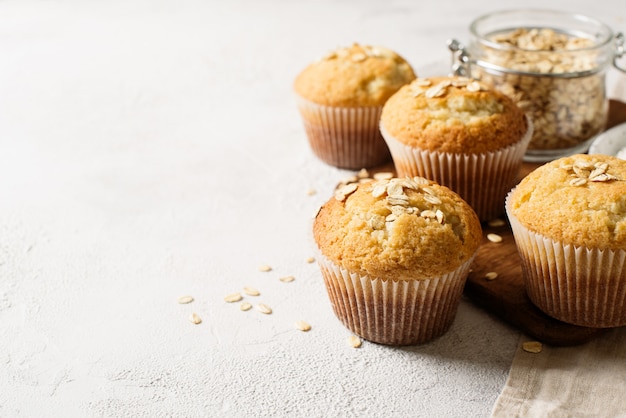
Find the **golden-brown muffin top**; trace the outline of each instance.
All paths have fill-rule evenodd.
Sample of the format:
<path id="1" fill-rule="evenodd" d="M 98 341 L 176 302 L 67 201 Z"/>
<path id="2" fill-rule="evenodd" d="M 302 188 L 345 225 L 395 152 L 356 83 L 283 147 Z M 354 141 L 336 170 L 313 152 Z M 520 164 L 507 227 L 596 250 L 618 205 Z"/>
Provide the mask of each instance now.
<path id="1" fill-rule="evenodd" d="M 569 157 L 564 157 L 541 166 L 524 178 L 509 197 L 510 210 L 522 225 L 535 232 L 553 239 L 578 246 L 587 246 L 599 248 L 626 249 L 626 161 L 613 157 L 601 155 L 576 155 Z"/>
<path id="2" fill-rule="evenodd" d="M 471 207 L 450 189 L 420 177 L 413 178 L 382 180 L 344 186 L 320 209 L 313 226 L 314 238 L 323 255 L 336 264 L 352 272 L 379 278 L 395 280 L 418 280 L 436 277 L 451 272 L 473 256 L 479 245 L 482 237 L 480 222 Z"/>
<path id="3" fill-rule="evenodd" d="M 522 139 L 528 128 L 528 124 L 523 111 L 509 98 L 503 94 L 490 89 L 480 82 L 460 77 L 435 77 L 431 78 L 419 78 L 401 88 L 384 105 L 381 118 L 381 125 L 387 133 L 406 145 L 432 151 L 459 153 L 482 153 L 494 151 L 510 145 Z"/>
<path id="4" fill-rule="evenodd" d="M 355 43 L 354 45 L 333 50 L 324 57 L 305 68 L 297 77 L 294 84 L 294 89 L 301 97 L 317 104 L 343 107 L 382 106 L 386 100 L 402 86 L 416 78 L 410 65 L 398 54 L 388 49 L 376 46 L 360 45 Z"/>

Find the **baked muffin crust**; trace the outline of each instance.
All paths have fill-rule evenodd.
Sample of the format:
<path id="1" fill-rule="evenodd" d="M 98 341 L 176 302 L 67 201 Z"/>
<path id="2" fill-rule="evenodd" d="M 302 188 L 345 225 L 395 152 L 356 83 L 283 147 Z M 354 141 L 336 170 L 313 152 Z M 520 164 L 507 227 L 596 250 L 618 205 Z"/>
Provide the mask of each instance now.
<path id="1" fill-rule="evenodd" d="M 420 177 L 412 178 L 383 180 L 352 185 L 349 195 L 339 193 L 339 197 L 331 199 L 320 209 L 313 226 L 314 237 L 322 253 L 334 263 L 352 272 L 385 279 L 404 280 L 427 279 L 449 273 L 473 256 L 479 245 L 482 237 L 482 230 L 475 212 L 456 194 L 447 188 Z"/>
<path id="2" fill-rule="evenodd" d="M 565 243 L 602 249 L 626 249 L 626 161 L 610 156 L 581 154 L 555 160 L 536 169 L 521 181 L 509 197 L 510 208 L 521 224 L 534 232 Z"/>
<path id="3" fill-rule="evenodd" d="M 435 77 L 431 78 L 419 78 L 397 91 L 384 105 L 381 118 L 381 124 L 386 131 L 398 140 L 410 146 L 426 150 L 455 153 L 484 153 L 501 149 L 519 141 L 528 130 L 528 123 L 522 110 L 508 97 L 476 81 L 460 77 Z"/>
<path id="4" fill-rule="evenodd" d="M 396 53 L 383 47 L 355 44 L 349 47 L 342 47 L 330 52 L 324 57 L 305 68 L 296 78 L 294 85 L 295 91 L 302 97 L 312 102 L 323 105 L 345 107 L 382 106 L 386 100 L 402 86 L 416 78 L 413 70 L 406 60 Z"/>

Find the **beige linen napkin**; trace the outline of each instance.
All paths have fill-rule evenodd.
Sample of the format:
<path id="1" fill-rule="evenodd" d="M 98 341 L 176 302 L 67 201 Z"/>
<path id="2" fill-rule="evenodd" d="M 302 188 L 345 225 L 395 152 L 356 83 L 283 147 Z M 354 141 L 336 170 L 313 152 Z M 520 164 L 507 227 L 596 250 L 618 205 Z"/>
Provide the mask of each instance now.
<path id="1" fill-rule="evenodd" d="M 551 418 L 590 417 L 626 417 L 626 326 L 608 331 L 599 338 L 583 345 L 572 347 L 552 347 L 544 345 L 541 353 L 528 353 L 521 348 L 524 341 L 528 341 L 528 337 L 522 336 L 505 387 L 497 400 L 492 412 L 492 417 L 547 417 Z"/>

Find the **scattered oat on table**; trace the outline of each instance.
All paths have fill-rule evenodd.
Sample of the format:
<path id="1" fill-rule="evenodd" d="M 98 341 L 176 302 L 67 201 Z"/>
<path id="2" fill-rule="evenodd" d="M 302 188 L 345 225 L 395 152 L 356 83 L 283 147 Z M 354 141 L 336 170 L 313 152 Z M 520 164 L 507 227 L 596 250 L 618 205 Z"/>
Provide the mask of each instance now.
<path id="1" fill-rule="evenodd" d="M 315 262 L 315 258 L 314 257 L 310 257 L 306 259 L 307 263 L 311 263 Z"/>
<path id="2" fill-rule="evenodd" d="M 491 281 L 492 280 L 496 279 L 498 277 L 498 273 L 496 272 L 491 271 L 491 272 L 486 273 L 485 276 L 486 279 Z"/>
<path id="3" fill-rule="evenodd" d="M 177 301 L 180 304 L 188 304 L 194 301 L 194 299 L 192 296 L 186 295 L 178 298 Z"/>
<path id="4" fill-rule="evenodd" d="M 348 185 L 352 183 L 357 183 L 358 181 L 358 176 L 354 175 L 351 175 L 341 180 L 338 185 L 337 188 L 339 188 L 344 185 Z"/>
<path id="5" fill-rule="evenodd" d="M 291 282 L 295 280 L 295 277 L 293 276 L 283 276 L 285 277 L 280 277 L 279 280 L 286 283 Z"/>
<path id="6" fill-rule="evenodd" d="M 373 178 L 376 180 L 388 180 L 394 177 L 394 174 L 391 172 L 378 172 L 373 175 Z"/>
<path id="7" fill-rule="evenodd" d="M 351 335 L 348 339 L 347 341 L 350 346 L 354 348 L 357 348 L 361 347 L 362 343 L 362 340 L 358 337 L 354 335 Z"/>
<path id="8" fill-rule="evenodd" d="M 234 293 L 227 295 L 224 299 L 224 301 L 230 303 L 237 302 L 243 299 L 241 294 L 237 292 L 238 293 Z"/>
<path id="9" fill-rule="evenodd" d="M 369 178 L 370 176 L 370 175 L 367 169 L 363 168 L 357 173 L 357 177 L 360 179 Z"/>
<path id="10" fill-rule="evenodd" d="M 251 309 L 252 307 L 252 305 L 250 303 L 246 302 L 242 302 L 239 306 L 240 310 L 243 311 L 247 311 Z"/>
<path id="11" fill-rule="evenodd" d="M 192 313 L 189 318 L 190 321 L 194 324 L 200 324 L 202 321 L 200 317 L 195 313 Z"/>
<path id="12" fill-rule="evenodd" d="M 266 304 L 260 303 L 255 306 L 255 309 L 264 314 L 270 314 L 272 313 L 272 309 L 268 306 Z"/>
<path id="13" fill-rule="evenodd" d="M 542 350 L 542 343 L 537 341 L 527 341 L 522 344 L 522 349 L 527 352 L 532 353 L 540 353 Z"/>
<path id="14" fill-rule="evenodd" d="M 244 293 L 249 296 L 259 296 L 260 294 L 260 293 L 257 289 L 247 286 L 243 288 Z"/>
<path id="15" fill-rule="evenodd" d="M 259 266 L 258 270 L 262 272 L 268 272 L 272 270 L 272 267 L 268 265 L 263 265 Z"/>
<path id="16" fill-rule="evenodd" d="M 299 320 L 295 322 L 295 325 L 296 329 L 301 330 L 299 331 L 307 332 L 311 330 L 311 325 L 306 322 L 302 320 Z"/>
<path id="17" fill-rule="evenodd" d="M 505 225 L 506 224 L 504 220 L 497 218 L 489 221 L 488 222 L 488 226 L 493 227 L 500 227 Z"/>
<path id="18" fill-rule="evenodd" d="M 308 196 L 312 196 L 316 194 L 317 192 L 316 190 L 311 188 L 312 189 L 308 189 L 306 193 L 307 193 Z"/>
<path id="19" fill-rule="evenodd" d="M 499 243 L 503 240 L 501 236 L 497 234 L 492 233 L 488 233 L 490 234 L 487 234 L 487 239 L 492 242 L 495 243 Z"/>

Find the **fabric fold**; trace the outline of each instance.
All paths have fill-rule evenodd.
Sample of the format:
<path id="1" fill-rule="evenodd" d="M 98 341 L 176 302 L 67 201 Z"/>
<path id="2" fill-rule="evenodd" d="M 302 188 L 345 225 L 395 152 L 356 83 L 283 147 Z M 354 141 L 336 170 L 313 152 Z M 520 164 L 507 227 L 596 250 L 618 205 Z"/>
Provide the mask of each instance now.
<path id="1" fill-rule="evenodd" d="M 544 345 L 541 353 L 530 353 L 523 350 L 522 343 L 529 338 L 522 336 L 505 386 L 494 406 L 491 416 L 495 418 L 506 417 L 519 417 L 530 418 L 534 417 L 551 418 L 590 417 L 626 417 L 626 399 L 623 392 L 626 387 L 626 327 L 609 330 L 599 338 L 580 346 L 568 347 L 552 347 Z"/>

